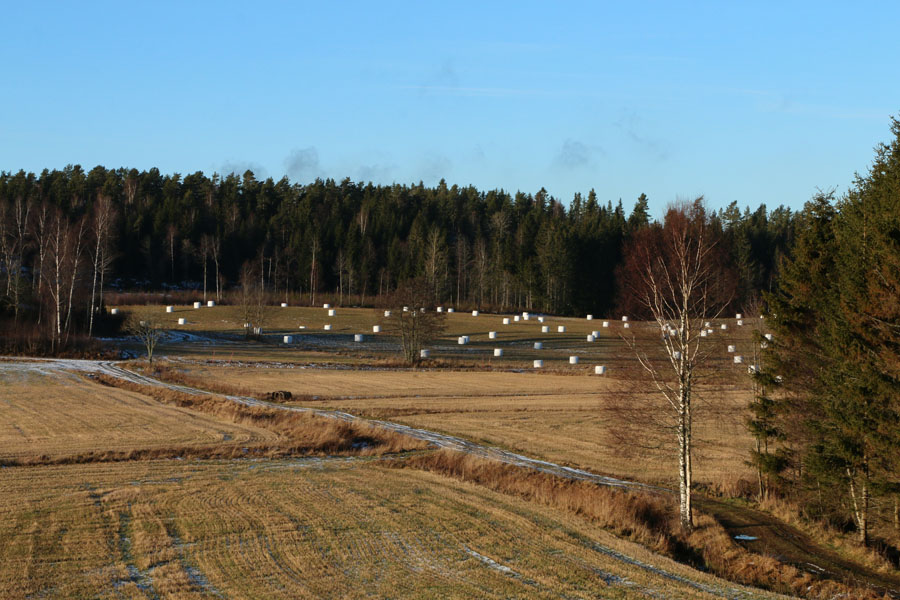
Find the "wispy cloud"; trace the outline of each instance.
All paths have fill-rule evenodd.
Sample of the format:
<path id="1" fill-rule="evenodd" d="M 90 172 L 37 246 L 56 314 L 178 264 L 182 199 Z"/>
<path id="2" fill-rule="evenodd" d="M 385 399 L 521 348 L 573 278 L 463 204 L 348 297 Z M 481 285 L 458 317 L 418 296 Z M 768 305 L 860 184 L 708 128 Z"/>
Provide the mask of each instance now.
<path id="1" fill-rule="evenodd" d="M 305 148 L 295 149 L 291 151 L 284 161 L 284 166 L 286 174 L 295 181 L 302 182 L 312 181 L 322 175 L 318 151 L 315 146 L 310 146 Z"/>
<path id="2" fill-rule="evenodd" d="M 354 172 L 356 176 L 354 180 L 366 183 L 370 182 L 384 184 L 391 183 L 394 179 L 394 173 L 397 166 L 390 164 L 372 164 L 368 165 L 361 165 L 355 168 Z"/>
<path id="3" fill-rule="evenodd" d="M 587 167 L 592 165 L 594 161 L 593 159 L 595 154 L 602 153 L 602 149 L 598 146 L 594 145 L 589 145 L 577 140 L 571 139 L 566 139 L 563 143 L 559 151 L 553 159 L 553 165 L 559 167 L 572 170 Z"/>
<path id="4" fill-rule="evenodd" d="M 452 161 L 448 157 L 441 154 L 430 153 L 423 156 L 416 169 L 416 173 L 423 182 L 430 185 L 436 184 L 442 178 L 448 178 L 453 166 Z"/>
<path id="5" fill-rule="evenodd" d="M 640 116 L 632 110 L 626 109 L 614 124 L 617 128 L 621 130 L 631 142 L 643 152 L 658 160 L 664 160 L 668 158 L 670 154 L 668 150 L 661 141 L 647 135 L 642 132 L 644 127 Z"/>
<path id="6" fill-rule="evenodd" d="M 427 85 L 411 86 L 399 86 L 399 89 L 416 90 L 425 93 L 460 96 L 504 97 L 515 96 L 546 96 L 561 95 L 566 92 L 554 90 L 519 88 L 481 87 L 469 87 L 438 85 Z"/>
<path id="7" fill-rule="evenodd" d="M 723 94 L 748 97 L 757 99 L 757 109 L 764 112 L 783 113 L 804 116 L 812 116 L 822 118 L 856 120 L 886 120 L 888 116 L 892 114 L 892 110 L 888 108 L 854 107 L 841 106 L 832 104 L 800 101 L 796 100 L 790 92 L 749 88 L 729 88 L 714 88 L 710 91 Z"/>
<path id="8" fill-rule="evenodd" d="M 256 179 L 266 179 L 268 176 L 268 171 L 260 164 L 252 161 L 236 160 L 226 160 L 219 168 L 219 172 L 223 175 L 227 175 L 233 173 L 241 177 L 247 170 L 252 171 Z"/>

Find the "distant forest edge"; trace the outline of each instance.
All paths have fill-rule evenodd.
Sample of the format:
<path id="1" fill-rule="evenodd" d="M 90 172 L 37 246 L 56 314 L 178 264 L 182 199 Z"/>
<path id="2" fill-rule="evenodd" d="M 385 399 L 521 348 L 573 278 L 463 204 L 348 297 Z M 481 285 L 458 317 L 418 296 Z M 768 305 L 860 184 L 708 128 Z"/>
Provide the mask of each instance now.
<path id="1" fill-rule="evenodd" d="M 206 176 L 202 173 L 162 175 L 159 170 L 107 169 L 99 165 L 86 172 L 78 165 L 39 173 L 0 173 L 0 245 L 4 313 L 37 307 L 48 295 L 39 273 L 47 268 L 50 229 L 65 220 L 65 234 L 82 238 L 77 259 L 84 263 L 71 285 L 83 289 L 99 285 L 90 266 L 101 266 L 103 285 L 133 290 L 199 289 L 218 297 L 238 284 L 243 269 L 252 268 L 270 294 L 312 304 L 323 294 L 349 304 L 369 304 L 411 278 L 424 277 L 435 290 L 435 302 L 497 310 L 528 310 L 571 315 L 610 314 L 622 304 L 615 274 L 625 245 L 635 231 L 650 224 L 647 197 L 641 194 L 628 215 L 620 202 L 601 203 L 592 189 L 585 198 L 577 193 L 568 207 L 542 189 L 535 194 L 482 191 L 470 186 L 379 185 L 320 179 L 308 184 L 256 179 L 253 173 Z M 742 210 L 734 203 L 708 216 L 719 231 L 738 280 L 733 303 L 739 309 L 774 285 L 780 256 L 790 252 L 797 214 L 787 208 Z M 108 222 L 99 244 L 96 234 L 101 211 Z M 15 281 L 17 274 L 31 283 Z"/>

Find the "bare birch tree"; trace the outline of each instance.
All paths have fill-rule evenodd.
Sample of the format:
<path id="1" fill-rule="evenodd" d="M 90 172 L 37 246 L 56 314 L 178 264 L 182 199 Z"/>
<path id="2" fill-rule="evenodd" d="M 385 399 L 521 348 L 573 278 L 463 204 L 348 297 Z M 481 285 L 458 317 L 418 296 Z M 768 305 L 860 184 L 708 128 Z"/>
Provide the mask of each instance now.
<path id="1" fill-rule="evenodd" d="M 428 234 L 425 245 L 425 251 L 424 264 L 426 281 L 434 293 L 434 301 L 439 302 L 444 292 L 446 280 L 447 266 L 447 250 L 443 233 L 439 228 L 435 227 Z"/>
<path id="2" fill-rule="evenodd" d="M 704 320 L 717 317 L 725 305 L 725 270 L 716 236 L 706 217 L 703 201 L 699 198 L 692 203 L 680 203 L 670 207 L 663 224 L 650 227 L 638 233 L 627 247 L 622 275 L 634 298 L 642 304 L 651 320 L 659 328 L 662 354 L 637 343 L 634 333 L 627 341 L 665 401 L 669 411 L 667 422 L 677 441 L 678 476 L 681 526 L 688 530 L 693 527 L 692 486 L 693 402 L 697 368 L 707 359 L 703 341 Z"/>
<path id="3" fill-rule="evenodd" d="M 200 250 L 203 266 L 203 299 L 205 303 L 207 299 L 208 266 L 209 259 L 213 252 L 213 241 L 211 236 L 205 234 L 201 237 L 200 244 Z"/>
<path id="4" fill-rule="evenodd" d="M 46 243 L 46 256 L 49 266 L 42 270 L 41 275 L 47 285 L 54 321 L 54 344 L 57 348 L 63 340 L 63 334 L 68 335 L 76 283 L 78 279 L 81 256 L 83 249 L 82 240 L 85 224 L 82 218 L 73 224 L 57 209 L 50 214 L 48 225 L 45 229 L 45 239 L 40 243 Z"/>
<path id="5" fill-rule="evenodd" d="M 109 240 L 113 221 L 115 217 L 115 212 L 109 197 L 100 193 L 94 207 L 91 224 L 91 228 L 94 235 L 94 244 L 91 252 L 92 272 L 92 284 L 89 315 L 89 323 L 88 336 L 92 336 L 93 332 L 94 318 L 99 306 L 102 306 L 102 298 L 103 276 L 109 265 Z M 100 302 L 96 302 L 98 295 L 98 282 L 100 290 Z"/>
<path id="6" fill-rule="evenodd" d="M 157 315 L 150 308 L 129 313 L 125 325 L 125 330 L 138 339 L 144 347 L 147 353 L 148 361 L 152 364 L 155 349 L 165 332 L 162 324 Z"/>

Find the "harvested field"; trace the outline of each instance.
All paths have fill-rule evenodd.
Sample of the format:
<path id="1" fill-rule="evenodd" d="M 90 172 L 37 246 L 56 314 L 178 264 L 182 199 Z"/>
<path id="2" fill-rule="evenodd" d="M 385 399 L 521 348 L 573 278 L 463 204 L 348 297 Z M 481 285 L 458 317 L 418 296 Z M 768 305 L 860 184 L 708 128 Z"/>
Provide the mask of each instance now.
<path id="1" fill-rule="evenodd" d="M 299 459 L 291 461 L 169 461 L 19 468 L 5 471 L 0 540 L 0 596 L 7 598 L 45 597 L 64 598 L 170 598 L 477 597 L 481 598 L 636 597 L 695 598 L 720 597 L 771 597 L 763 592 L 751 592 L 656 556 L 640 547 L 614 538 L 582 518 L 468 484 L 417 471 L 386 469 L 361 459 Z"/>
<path id="2" fill-rule="evenodd" d="M 166 406 L 137 393 L 90 383 L 74 375 L 50 375 L 37 371 L 20 369 L 7 362 L 0 370 L 0 460 L 26 460 L 38 457 L 57 458 L 97 451 L 120 452 L 209 445 L 222 443 L 249 444 L 275 440 L 276 434 L 259 427 L 234 423 L 175 406 Z"/>
<path id="3" fill-rule="evenodd" d="M 387 332 L 372 334 L 372 325 L 387 325 L 381 310 L 337 307 L 335 316 L 329 317 L 325 309 L 314 307 L 272 307 L 268 310 L 262 339 L 246 340 L 239 307 L 229 306 L 195 309 L 189 306 L 176 306 L 173 313 L 165 313 L 165 306 L 151 306 L 149 310 L 158 311 L 161 323 L 172 332 L 159 349 L 159 355 L 226 358 L 239 360 L 322 361 L 358 365 L 374 359 L 395 358 L 399 352 L 398 342 Z M 534 315 L 530 320 L 501 324 L 505 315 L 482 313 L 478 318 L 466 313 L 453 313 L 446 317 L 447 330 L 440 339 L 429 345 L 433 350 L 432 357 L 492 368 L 529 368 L 536 357 L 545 360 L 545 368 L 585 374 L 592 372 L 592 364 L 607 364 L 612 377 L 631 377 L 638 374 L 633 353 L 623 342 L 622 335 L 652 342 L 658 339 L 659 329 L 650 323 L 631 322 L 631 329 L 624 329 L 620 320 L 611 320 L 608 328 L 602 328 L 602 321 L 549 316 L 540 324 Z M 737 353 L 749 356 L 752 351 L 752 332 L 757 323 L 755 319 L 746 319 L 744 327 L 736 327 L 734 319 L 719 319 L 712 324 L 716 331 L 709 339 L 711 354 L 720 376 L 727 374 L 733 380 L 746 372 L 746 365 L 733 365 L 726 346 L 735 344 Z M 580 355 L 582 364 L 574 367 L 568 364 L 569 355 Z M 470 335 L 471 343 L 460 347 L 456 338 L 461 335 Z M 496 347 L 504 348 L 504 358 L 495 359 L 491 351 Z M 586 336 L 595 331 L 600 333 L 595 342 L 586 342 Z M 364 343 L 354 343 L 352 334 L 364 334 Z M 283 335 L 295 336 L 291 345 L 282 344 Z M 539 352 L 533 349 L 533 342 L 540 342 L 545 346 Z M 497 331 L 497 339 L 488 339 L 488 331 Z M 176 324 L 180 316 L 188 319 L 185 325 Z M 719 323 L 728 323 L 728 330 L 718 330 Z M 556 332 L 559 325 L 566 326 L 566 333 Z M 542 324 L 551 328 L 549 333 L 541 332 Z M 325 323 L 333 326 L 329 332 L 323 329 Z M 138 307 L 123 306 L 124 311 Z"/>
<path id="4" fill-rule="evenodd" d="M 421 428 L 440 431 L 499 446 L 533 456 L 623 478 L 665 484 L 672 482 L 672 452 L 650 446 L 671 440 L 632 435 L 623 425 L 623 406 L 643 406 L 657 401 L 658 391 L 619 379 L 545 373 L 409 370 L 391 371 L 229 367 L 182 363 L 177 366 L 195 378 L 262 392 L 284 388 L 299 397 L 319 397 L 309 405 L 340 410 L 374 418 L 388 419 Z M 694 421 L 698 452 L 694 471 L 698 482 L 717 487 L 732 487 L 740 479 L 753 477 L 745 462 L 752 441 L 743 423 L 749 392 L 734 385 L 702 388 Z"/>

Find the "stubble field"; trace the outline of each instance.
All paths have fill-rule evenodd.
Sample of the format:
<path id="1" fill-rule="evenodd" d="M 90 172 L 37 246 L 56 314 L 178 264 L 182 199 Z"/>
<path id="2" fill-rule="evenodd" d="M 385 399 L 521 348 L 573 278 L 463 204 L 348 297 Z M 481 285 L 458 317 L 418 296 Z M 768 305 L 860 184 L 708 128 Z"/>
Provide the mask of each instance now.
<path id="1" fill-rule="evenodd" d="M 381 459 L 349 438 L 339 444 L 343 457 L 310 447 L 289 459 L 292 429 L 270 424 L 271 409 L 244 419 L 200 403 L 180 402 L 139 389 L 111 388 L 77 375 L 7 364 L 0 371 L 0 459 L 17 466 L 3 470 L 4 492 L 0 501 L 0 597 L 230 598 L 271 597 L 613 597 L 770 597 L 769 593 L 739 588 L 613 536 L 580 510 L 530 493 L 524 495 L 433 472 L 390 467 L 405 456 L 428 458 L 415 443 L 391 442 L 401 453 Z M 321 308 L 273 308 L 267 336 L 245 340 L 232 306 L 196 310 L 180 306 L 173 315 L 153 306 L 165 320 L 191 314 L 188 326 L 174 326 L 158 351 L 165 358 L 161 375 L 199 388 L 257 396 L 276 389 L 293 392 L 295 405 L 341 411 L 445 433 L 594 472 L 663 485 L 673 484 L 668 434 L 655 426 L 661 398 L 644 379 L 622 334 L 636 333 L 637 344 L 652 350 L 659 334 L 647 324 L 601 326 L 601 320 L 546 319 L 552 333 L 542 333 L 536 320 L 503 326 L 500 315 L 450 315 L 446 334 L 431 345 L 436 360 L 424 369 L 404 369 L 396 363 L 397 341 L 388 334 L 369 335 L 359 344 L 352 335 L 381 322 L 374 310 L 341 309 L 330 319 Z M 726 343 L 752 356 L 752 333 L 731 323 L 709 343 L 714 375 L 701 383 L 695 429 L 699 443 L 695 472 L 699 483 L 725 489 L 753 476 L 744 463 L 750 440 L 743 426 L 744 408 L 750 397 L 745 365 L 732 365 Z M 211 452 L 159 461 L 151 452 L 127 457 L 129 451 L 195 446 Z M 216 447 L 278 447 L 278 454 L 216 453 Z M 593 363 L 609 366 L 607 376 L 593 376 Z M 457 335 L 470 335 L 470 345 L 456 345 Z M 545 369 L 531 369 L 532 359 L 545 359 Z M 586 342 L 585 335 L 598 330 L 598 341 Z M 504 357 L 492 357 L 494 347 L 504 348 Z M 281 343 L 285 334 L 296 336 L 292 344 Z M 312 422 L 298 425 L 308 435 Z"/>

